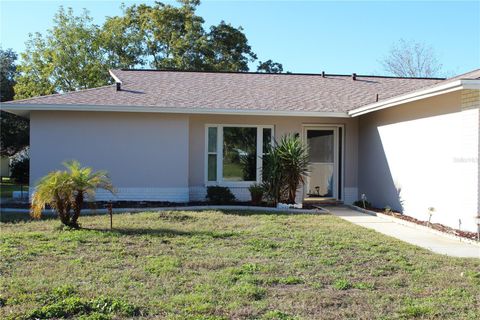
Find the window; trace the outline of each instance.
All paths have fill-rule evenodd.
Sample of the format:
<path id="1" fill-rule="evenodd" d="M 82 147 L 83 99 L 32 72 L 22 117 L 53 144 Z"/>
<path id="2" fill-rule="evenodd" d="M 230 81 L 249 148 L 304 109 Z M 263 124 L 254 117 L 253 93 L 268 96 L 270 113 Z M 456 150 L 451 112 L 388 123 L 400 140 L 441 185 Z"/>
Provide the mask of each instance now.
<path id="1" fill-rule="evenodd" d="M 217 179 L 217 133 L 218 129 L 215 127 L 209 127 L 208 130 L 208 148 L 207 152 L 208 156 L 207 162 L 208 170 L 208 181 L 216 181 Z"/>
<path id="2" fill-rule="evenodd" d="M 249 183 L 261 180 L 261 158 L 266 151 L 273 138 L 273 126 L 247 126 L 225 125 L 208 125 L 206 128 L 206 177 L 207 182 L 222 183 L 228 184 Z"/>

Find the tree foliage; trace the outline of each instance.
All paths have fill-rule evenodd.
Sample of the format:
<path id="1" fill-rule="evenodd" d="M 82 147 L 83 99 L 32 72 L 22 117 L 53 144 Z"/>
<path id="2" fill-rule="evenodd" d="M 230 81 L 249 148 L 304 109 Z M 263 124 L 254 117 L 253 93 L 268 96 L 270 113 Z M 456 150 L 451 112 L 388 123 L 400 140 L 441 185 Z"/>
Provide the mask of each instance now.
<path id="1" fill-rule="evenodd" d="M 1 127 L 0 134 L 0 156 L 12 156 L 26 147 L 29 143 L 29 124 L 28 120 L 6 112 L 2 111 L 0 113 L 0 123 Z M 1 86 L 0 97 L 2 102 L 12 100 L 14 96 L 15 77 L 17 73 L 15 62 L 17 58 L 17 54 L 10 49 L 4 50 L 0 48 L 0 88 Z"/>
<path id="2" fill-rule="evenodd" d="M 54 19 L 54 27 L 47 31 L 46 37 L 38 33 L 31 35 L 26 44 L 26 51 L 21 54 L 22 60 L 18 67 L 20 73 L 15 88 L 15 98 L 19 99 L 40 95 L 71 91 L 104 85 L 109 81 L 108 70 L 110 66 L 104 54 L 99 39 L 99 28 L 92 23 L 92 19 L 86 10 L 79 16 L 75 16 L 71 8 L 66 10 L 61 6 Z"/>
<path id="3" fill-rule="evenodd" d="M 413 42 L 414 41 L 408 42 L 402 39 L 399 42 L 393 45 L 388 55 L 383 59 L 382 64 L 385 70 L 386 71 L 396 76 L 405 77 L 436 77 L 441 73 L 442 67 L 438 60 L 432 47 L 427 46 L 425 43 Z"/>
<path id="4" fill-rule="evenodd" d="M 283 64 L 274 62 L 270 59 L 264 62 L 260 61 L 257 67 L 257 72 L 274 73 L 282 73 L 283 71 Z"/>
<path id="5" fill-rule="evenodd" d="M 79 228 L 78 220 L 86 197 L 89 200 L 93 201 L 97 189 L 103 189 L 114 193 L 114 188 L 106 172 L 102 171 L 93 172 L 93 169 L 89 167 L 82 167 L 78 161 L 70 161 L 64 163 L 66 170 L 60 170 L 54 171 L 42 178 L 36 187 L 32 198 L 31 211 L 32 218 L 40 218 L 42 211 L 48 203 L 58 215 L 62 223 L 70 227 Z"/>
<path id="6" fill-rule="evenodd" d="M 17 54 L 11 49 L 3 50 L 0 46 L 0 100 L 1 102 L 13 100 L 14 95 L 14 91 L 15 77 L 17 72 L 15 62 L 17 59 Z"/>
<path id="7" fill-rule="evenodd" d="M 207 31 L 204 27 L 204 19 L 195 13 L 200 1 L 196 0 L 180 0 L 180 6 L 156 2 L 152 5 L 136 4 L 127 7 L 123 6 L 123 15 L 108 17 L 102 26 L 95 25 L 87 10 L 77 17 L 71 8 L 65 10 L 62 6 L 55 15 L 53 27 L 44 35 L 38 33 L 31 35 L 18 67 L 19 75 L 15 89 L 16 99 L 101 86 L 109 83 L 110 79 L 107 69 L 140 67 L 149 66 L 156 69 L 195 70 L 200 71 L 249 71 L 249 63 L 258 60 L 240 26 L 237 28 L 223 21 L 211 27 Z M 282 72 L 281 64 L 268 60 L 262 72 Z"/>

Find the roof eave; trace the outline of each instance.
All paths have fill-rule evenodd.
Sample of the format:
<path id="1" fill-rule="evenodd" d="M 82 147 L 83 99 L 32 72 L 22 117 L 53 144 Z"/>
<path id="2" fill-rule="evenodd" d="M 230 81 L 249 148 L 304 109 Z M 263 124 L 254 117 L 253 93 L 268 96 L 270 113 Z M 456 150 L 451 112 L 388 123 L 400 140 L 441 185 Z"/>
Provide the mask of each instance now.
<path id="1" fill-rule="evenodd" d="M 2 106 L 2 110 L 19 115 L 26 116 L 32 111 L 77 111 L 100 112 L 127 112 L 150 113 L 192 114 L 233 115 L 264 116 L 293 116 L 298 117 L 302 116 L 307 117 L 326 117 L 349 118 L 349 116 L 346 112 L 324 111 L 290 111 L 279 110 L 275 111 L 267 110 L 248 110 L 242 109 L 236 110 L 226 109 L 178 108 L 165 107 L 137 106 L 133 107 L 129 106 L 110 106 L 88 105 L 67 105 L 29 104 L 10 104 Z"/>
<path id="2" fill-rule="evenodd" d="M 480 80 L 474 79 L 461 79 L 446 84 L 440 85 L 425 89 L 405 94 L 370 104 L 348 111 L 348 116 L 354 117 L 380 110 L 419 100 L 464 89 L 480 89 Z"/>

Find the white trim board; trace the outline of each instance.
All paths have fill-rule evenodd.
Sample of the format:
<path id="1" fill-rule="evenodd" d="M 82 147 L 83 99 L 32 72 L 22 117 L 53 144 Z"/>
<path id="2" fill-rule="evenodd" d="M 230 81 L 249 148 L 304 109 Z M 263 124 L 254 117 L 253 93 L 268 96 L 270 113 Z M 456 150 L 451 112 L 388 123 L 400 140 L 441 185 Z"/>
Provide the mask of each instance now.
<path id="1" fill-rule="evenodd" d="M 100 105 L 63 105 L 57 104 L 53 105 L 45 104 L 7 104 L 1 104 L 1 109 L 27 118 L 30 111 L 77 111 L 100 112 L 127 112 L 150 113 L 192 114 L 232 115 L 261 116 L 284 116 L 307 117 L 324 117 L 349 118 L 349 115 L 345 112 L 302 111 L 274 110 L 264 110 L 254 109 L 250 110 L 240 109 L 224 109 L 220 108 L 216 109 L 199 107 L 197 108 L 181 108 L 154 106 Z"/>
<path id="2" fill-rule="evenodd" d="M 355 117 L 375 111 L 395 106 L 406 103 L 424 99 L 464 89 L 480 89 L 480 80 L 471 80 L 467 79 L 465 80 L 458 80 L 450 82 L 446 84 L 442 84 L 429 88 L 409 93 L 394 97 L 378 102 L 370 104 L 348 111 L 348 116 Z"/>

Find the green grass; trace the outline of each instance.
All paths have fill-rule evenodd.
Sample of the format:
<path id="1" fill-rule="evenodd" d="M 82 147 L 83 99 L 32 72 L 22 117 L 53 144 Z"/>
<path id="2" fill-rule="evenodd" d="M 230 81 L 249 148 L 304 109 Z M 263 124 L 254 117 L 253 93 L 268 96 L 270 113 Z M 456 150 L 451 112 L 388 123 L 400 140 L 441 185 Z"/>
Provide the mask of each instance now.
<path id="1" fill-rule="evenodd" d="M 190 319 L 371 319 L 479 319 L 480 312 L 480 260 L 453 258 L 438 255 L 354 225 L 329 215 L 300 215 L 204 211 L 200 212 L 162 212 L 114 215 L 114 230 L 108 230 L 109 220 L 108 216 L 84 216 L 80 221 L 85 229 L 75 231 L 63 230 L 57 220 L 0 224 L 0 318 L 13 319 L 54 318 L 104 319 L 141 318 Z"/>

